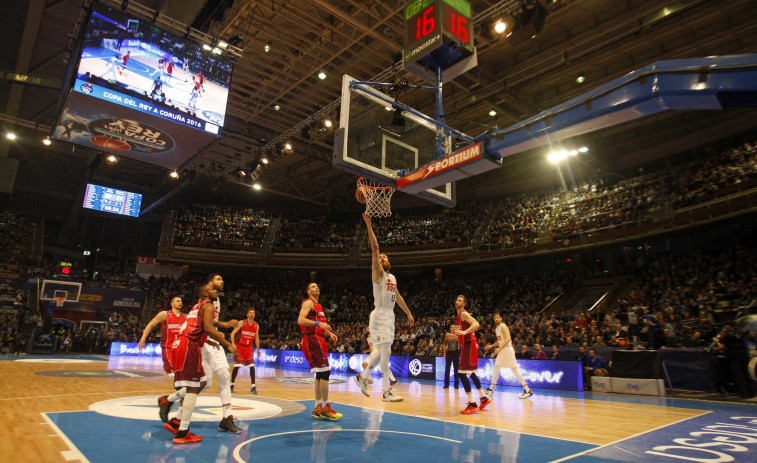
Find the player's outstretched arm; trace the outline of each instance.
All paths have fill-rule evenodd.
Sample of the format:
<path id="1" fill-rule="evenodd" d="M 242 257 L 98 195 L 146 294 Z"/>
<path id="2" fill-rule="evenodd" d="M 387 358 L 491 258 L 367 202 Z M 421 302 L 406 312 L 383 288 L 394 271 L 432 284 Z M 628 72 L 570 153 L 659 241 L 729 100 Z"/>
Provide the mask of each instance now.
<path id="1" fill-rule="evenodd" d="M 372 217 L 364 213 L 362 216 L 366 224 L 368 233 L 368 237 L 372 252 L 372 280 L 375 282 L 381 281 L 383 277 L 383 269 L 379 261 L 379 255 L 380 255 L 378 242 L 372 227 Z"/>
<path id="2" fill-rule="evenodd" d="M 396 293 L 398 306 L 404 311 L 408 318 L 409 325 L 413 326 L 414 322 L 414 318 L 411 313 L 411 312 L 404 299 L 401 295 L 397 288 Z"/>
<path id="3" fill-rule="evenodd" d="M 147 337 L 152 330 L 158 325 L 166 320 L 167 315 L 167 311 L 161 311 L 150 321 L 143 331 L 142 336 L 139 342 L 138 347 L 140 349 L 144 348 Z"/>
<path id="4" fill-rule="evenodd" d="M 214 309 L 212 303 L 205 303 L 200 309 L 201 315 L 203 318 L 203 325 L 205 333 L 210 337 L 222 345 L 233 354 L 237 353 L 236 347 L 227 341 L 222 333 L 221 333 L 214 327 L 213 312 Z"/>

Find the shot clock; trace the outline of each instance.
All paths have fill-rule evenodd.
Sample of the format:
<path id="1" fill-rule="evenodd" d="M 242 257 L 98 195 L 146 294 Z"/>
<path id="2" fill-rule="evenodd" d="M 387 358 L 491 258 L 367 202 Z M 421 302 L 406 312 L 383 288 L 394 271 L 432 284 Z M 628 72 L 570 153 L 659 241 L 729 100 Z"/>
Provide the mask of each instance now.
<path id="1" fill-rule="evenodd" d="M 474 49 L 470 2 L 464 0 L 414 0 L 409 3 L 404 10 L 406 31 L 405 37 L 404 60 L 405 67 L 419 60 L 444 69 L 473 54 Z"/>

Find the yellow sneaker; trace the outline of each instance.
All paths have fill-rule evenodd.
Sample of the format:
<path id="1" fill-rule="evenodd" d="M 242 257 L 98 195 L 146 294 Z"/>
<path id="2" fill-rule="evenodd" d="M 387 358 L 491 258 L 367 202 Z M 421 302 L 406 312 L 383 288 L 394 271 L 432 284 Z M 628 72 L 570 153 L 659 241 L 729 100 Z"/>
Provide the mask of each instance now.
<path id="1" fill-rule="evenodd" d="M 331 406 L 328 402 L 324 408 L 323 406 L 322 415 L 321 413 L 322 418 L 324 418 L 329 420 L 334 421 L 341 419 L 343 415 L 334 411 Z"/>

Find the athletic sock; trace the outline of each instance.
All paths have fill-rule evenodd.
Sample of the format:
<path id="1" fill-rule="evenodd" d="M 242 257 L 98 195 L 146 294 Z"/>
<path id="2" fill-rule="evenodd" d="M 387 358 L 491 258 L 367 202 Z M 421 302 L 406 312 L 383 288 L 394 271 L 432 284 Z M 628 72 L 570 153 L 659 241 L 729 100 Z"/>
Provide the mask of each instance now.
<path id="1" fill-rule="evenodd" d="M 177 401 L 183 398 L 186 394 L 186 387 L 182 387 L 182 388 L 171 394 L 167 397 L 167 400 L 172 403 Z"/>
<path id="2" fill-rule="evenodd" d="M 194 393 L 187 393 L 185 397 L 183 406 L 186 412 L 182 418 L 179 430 L 188 430 L 190 424 L 191 418 L 193 412 L 195 407 L 198 394 Z"/>
<path id="3" fill-rule="evenodd" d="M 231 405 L 229 404 L 227 405 L 223 405 L 223 418 L 226 418 L 232 415 L 231 410 Z"/>

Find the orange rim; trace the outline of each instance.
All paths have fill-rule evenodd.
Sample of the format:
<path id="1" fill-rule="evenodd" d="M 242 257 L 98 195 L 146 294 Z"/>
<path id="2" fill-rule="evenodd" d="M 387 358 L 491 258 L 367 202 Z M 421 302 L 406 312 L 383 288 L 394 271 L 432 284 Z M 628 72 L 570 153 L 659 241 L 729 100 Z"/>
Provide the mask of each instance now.
<path id="1" fill-rule="evenodd" d="M 373 190 L 385 190 L 392 189 L 392 187 L 388 186 L 371 186 L 364 183 L 367 180 L 363 177 L 360 177 L 357 182 L 358 186 L 358 188 L 363 188 Z"/>

